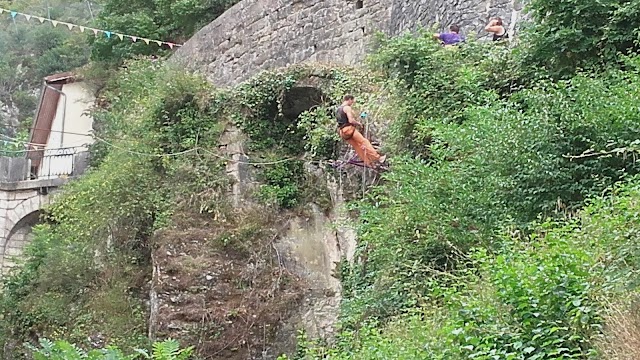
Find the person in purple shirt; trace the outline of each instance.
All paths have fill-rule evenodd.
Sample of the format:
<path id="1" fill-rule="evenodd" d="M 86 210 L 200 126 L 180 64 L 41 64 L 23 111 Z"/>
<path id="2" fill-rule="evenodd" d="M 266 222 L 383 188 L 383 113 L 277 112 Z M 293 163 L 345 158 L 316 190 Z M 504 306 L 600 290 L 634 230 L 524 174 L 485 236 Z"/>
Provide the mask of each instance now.
<path id="1" fill-rule="evenodd" d="M 462 37 L 459 34 L 460 29 L 458 25 L 452 24 L 449 28 L 450 32 L 446 33 L 437 33 L 433 35 L 434 38 L 439 40 L 444 46 L 451 45 L 455 45 L 460 42 L 464 41 Z"/>

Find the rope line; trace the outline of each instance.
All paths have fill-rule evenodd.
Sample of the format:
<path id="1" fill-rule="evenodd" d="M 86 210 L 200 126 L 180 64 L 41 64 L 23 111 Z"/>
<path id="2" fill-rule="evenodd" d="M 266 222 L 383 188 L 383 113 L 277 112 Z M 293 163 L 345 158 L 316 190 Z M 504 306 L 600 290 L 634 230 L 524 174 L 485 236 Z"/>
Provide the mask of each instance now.
<path id="1" fill-rule="evenodd" d="M 127 148 L 119 146 L 95 135 L 70 132 L 66 131 L 62 131 L 50 130 L 54 132 L 86 136 L 91 137 L 97 141 L 115 149 L 134 155 L 160 158 L 167 157 L 173 157 L 188 154 L 193 152 L 202 151 L 210 155 L 221 159 L 230 162 L 248 165 L 258 166 L 263 165 L 273 165 L 291 161 L 303 161 L 302 157 L 293 157 L 267 162 L 254 162 L 235 160 L 215 153 L 205 148 L 198 146 L 191 149 L 173 153 L 159 154 L 141 152 Z M 27 142 L 4 135 L 0 134 L 3 137 L 10 140 L 13 144 L 31 146 L 42 146 L 45 144 L 39 144 Z M 21 153 L 38 152 L 46 150 L 55 150 L 53 149 L 26 149 L 24 150 L 4 150 L 0 151 L 4 153 Z M 35 129 L 38 130 L 46 130 L 44 129 Z"/>

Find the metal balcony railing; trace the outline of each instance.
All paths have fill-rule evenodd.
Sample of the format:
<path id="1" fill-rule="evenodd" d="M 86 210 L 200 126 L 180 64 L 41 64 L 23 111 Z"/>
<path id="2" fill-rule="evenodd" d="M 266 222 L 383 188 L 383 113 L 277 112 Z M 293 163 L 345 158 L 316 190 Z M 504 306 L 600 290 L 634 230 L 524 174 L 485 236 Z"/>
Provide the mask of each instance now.
<path id="1" fill-rule="evenodd" d="M 16 182 L 21 181 L 73 177 L 81 175 L 85 171 L 88 166 L 89 153 L 85 147 L 74 147 L 68 148 L 45 149 L 40 151 L 33 151 L 29 153 L 27 157 L 16 158 L 6 157 L 0 157 L 0 182 Z"/>

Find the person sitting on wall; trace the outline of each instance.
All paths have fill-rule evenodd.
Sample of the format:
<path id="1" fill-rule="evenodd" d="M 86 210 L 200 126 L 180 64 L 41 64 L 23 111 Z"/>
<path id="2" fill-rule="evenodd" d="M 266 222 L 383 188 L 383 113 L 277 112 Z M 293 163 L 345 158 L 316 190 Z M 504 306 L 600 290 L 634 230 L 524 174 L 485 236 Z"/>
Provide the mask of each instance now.
<path id="1" fill-rule="evenodd" d="M 504 40 L 508 39 L 509 36 L 505 27 L 504 27 L 502 19 L 499 17 L 493 17 L 490 21 L 485 28 L 485 31 L 493 33 L 493 41 L 497 41 Z"/>
<path id="2" fill-rule="evenodd" d="M 442 45 L 447 46 L 457 45 L 459 43 L 464 41 L 463 37 L 459 35 L 460 28 L 457 24 L 453 24 L 449 26 L 449 33 L 437 33 L 433 35 L 434 38 L 440 41 Z"/>
<path id="3" fill-rule="evenodd" d="M 365 166 L 373 168 L 380 166 L 385 162 L 386 156 L 381 156 L 373 147 L 369 141 L 361 133 L 356 127 L 362 128 L 362 124 L 356 120 L 352 107 L 356 101 L 354 96 L 350 95 L 346 95 L 343 99 L 343 103 L 336 109 L 336 116 L 339 134 L 341 138 L 349 143 L 354 149 L 359 158 L 364 162 Z"/>

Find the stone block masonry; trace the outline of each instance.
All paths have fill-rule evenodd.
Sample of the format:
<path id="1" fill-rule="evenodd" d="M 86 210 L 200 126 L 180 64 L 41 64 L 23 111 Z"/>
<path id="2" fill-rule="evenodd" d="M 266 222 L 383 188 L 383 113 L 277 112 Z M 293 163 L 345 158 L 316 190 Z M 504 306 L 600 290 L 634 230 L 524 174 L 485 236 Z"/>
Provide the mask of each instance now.
<path id="1" fill-rule="evenodd" d="M 31 241 L 31 231 L 34 225 L 38 223 L 41 209 L 51 201 L 52 193 L 67 180 L 61 179 L 23 181 L 10 183 L 0 182 L 0 277 L 14 266 L 14 258 L 21 255 L 25 246 Z"/>
<path id="2" fill-rule="evenodd" d="M 414 31 L 420 26 L 429 27 L 437 23 L 441 30 L 454 22 L 461 25 L 465 34 L 480 33 L 490 16 L 501 15 L 511 29 L 515 26 L 524 0 L 282 0 L 243 0 L 201 30 L 177 51 L 171 61 L 185 68 L 205 74 L 213 84 L 223 87 L 235 85 L 251 77 L 260 71 L 305 62 L 312 62 L 354 65 L 363 60 L 369 51 L 376 32 L 396 35 L 404 31 Z"/>
<path id="3" fill-rule="evenodd" d="M 372 34 L 377 30 L 384 30 L 391 11 L 390 0 L 371 1 L 360 9 L 356 9 L 355 2 L 336 0 L 243 0 L 200 31 L 181 48 L 177 52 L 173 59 L 190 69 L 204 73 L 215 85 L 226 86 L 236 84 L 251 77 L 259 70 L 276 68 L 307 61 L 353 64 L 361 60 Z"/>
<path id="4" fill-rule="evenodd" d="M 499 16 L 503 19 L 509 30 L 515 29 L 519 21 L 520 15 L 523 9 L 523 0 L 394 0 L 393 9 L 389 26 L 391 35 L 396 35 L 406 31 L 415 31 L 420 27 L 429 28 L 435 25 L 440 31 L 445 30 L 447 26 L 454 23 L 459 25 L 464 35 L 477 35 L 481 38 L 490 36 L 483 30 L 491 17 Z"/>

